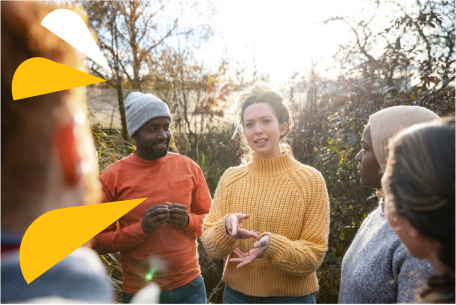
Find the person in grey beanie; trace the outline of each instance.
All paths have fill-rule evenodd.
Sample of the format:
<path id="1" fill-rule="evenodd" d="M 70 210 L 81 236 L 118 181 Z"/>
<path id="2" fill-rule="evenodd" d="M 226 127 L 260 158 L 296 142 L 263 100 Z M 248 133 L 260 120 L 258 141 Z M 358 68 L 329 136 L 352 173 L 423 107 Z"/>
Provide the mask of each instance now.
<path id="1" fill-rule="evenodd" d="M 92 248 L 100 254 L 120 251 L 123 276 L 123 303 L 129 303 L 132 297 L 151 280 L 161 286 L 160 303 L 206 303 L 206 292 L 199 265 L 196 238 L 201 236 L 203 220 L 210 210 L 212 199 L 201 169 L 194 161 L 185 156 L 168 152 L 171 135 L 171 126 L 172 118 L 167 105 L 154 95 L 135 92 L 127 96 L 126 109 L 127 126 L 129 135 L 135 141 L 136 150 L 128 156 L 108 167 L 100 177 L 104 195 L 104 202 L 120 201 L 148 197 L 145 201 L 93 238 Z"/>

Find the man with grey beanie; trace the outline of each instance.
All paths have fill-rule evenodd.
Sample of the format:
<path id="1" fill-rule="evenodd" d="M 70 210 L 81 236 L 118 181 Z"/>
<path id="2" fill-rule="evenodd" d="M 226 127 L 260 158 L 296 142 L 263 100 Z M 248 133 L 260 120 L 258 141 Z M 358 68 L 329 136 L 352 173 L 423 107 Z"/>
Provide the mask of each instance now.
<path id="1" fill-rule="evenodd" d="M 93 247 L 99 254 L 116 252 L 120 252 L 123 276 L 123 303 L 128 303 L 133 296 L 152 279 L 161 287 L 160 303 L 206 303 L 206 292 L 199 265 L 196 238 L 202 235 L 202 223 L 210 209 L 212 200 L 203 174 L 199 166 L 188 157 L 173 153 L 168 153 L 168 148 L 171 137 L 170 127 L 172 119 L 167 105 L 154 95 L 135 92 L 127 96 L 126 115 L 129 136 L 135 140 L 136 150 L 131 154 L 107 168 L 100 177 L 103 188 L 104 202 L 120 201 L 148 197 L 145 201 L 99 234 L 93 240 Z"/>

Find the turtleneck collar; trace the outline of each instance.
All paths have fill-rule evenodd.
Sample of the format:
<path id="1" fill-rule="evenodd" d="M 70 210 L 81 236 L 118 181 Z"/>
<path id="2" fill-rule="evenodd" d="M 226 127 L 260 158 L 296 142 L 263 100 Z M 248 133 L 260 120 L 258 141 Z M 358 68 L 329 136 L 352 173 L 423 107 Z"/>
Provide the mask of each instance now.
<path id="1" fill-rule="evenodd" d="M 254 152 L 252 156 L 252 161 L 247 164 L 247 169 L 248 173 L 257 176 L 275 176 L 283 174 L 293 169 L 300 167 L 300 163 L 295 160 L 289 153 L 283 153 L 277 157 L 266 159 L 259 159 Z"/>

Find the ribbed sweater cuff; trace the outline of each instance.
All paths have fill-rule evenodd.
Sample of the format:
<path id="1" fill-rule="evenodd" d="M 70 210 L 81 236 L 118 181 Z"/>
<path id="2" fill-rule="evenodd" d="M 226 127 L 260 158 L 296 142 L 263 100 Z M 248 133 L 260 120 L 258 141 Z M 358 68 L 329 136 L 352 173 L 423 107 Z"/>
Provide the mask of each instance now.
<path id="1" fill-rule="evenodd" d="M 269 245 L 267 249 L 263 255 L 261 256 L 264 258 L 268 258 L 279 253 L 284 250 L 277 235 L 269 232 L 265 232 L 260 235 L 260 239 L 261 238 L 266 235 L 270 236 L 269 237 Z"/>
<path id="2" fill-rule="evenodd" d="M 218 246 L 223 250 L 228 250 L 232 249 L 236 241 L 231 239 L 227 233 L 226 230 L 226 219 L 231 215 L 229 214 L 218 220 L 214 228 L 215 238 L 218 242 Z"/>

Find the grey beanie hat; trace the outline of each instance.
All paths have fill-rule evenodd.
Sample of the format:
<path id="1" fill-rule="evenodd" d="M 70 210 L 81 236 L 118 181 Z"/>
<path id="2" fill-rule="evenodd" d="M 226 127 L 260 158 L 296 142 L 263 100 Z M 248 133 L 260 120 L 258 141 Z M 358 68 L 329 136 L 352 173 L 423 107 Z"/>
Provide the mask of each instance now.
<path id="1" fill-rule="evenodd" d="M 145 94 L 138 92 L 133 92 L 128 95 L 126 105 L 125 107 L 126 111 L 126 118 L 128 131 L 130 138 L 142 127 L 150 120 L 159 117 L 166 117 L 172 120 L 170 112 L 167 104 L 155 96 L 149 93 Z"/>

